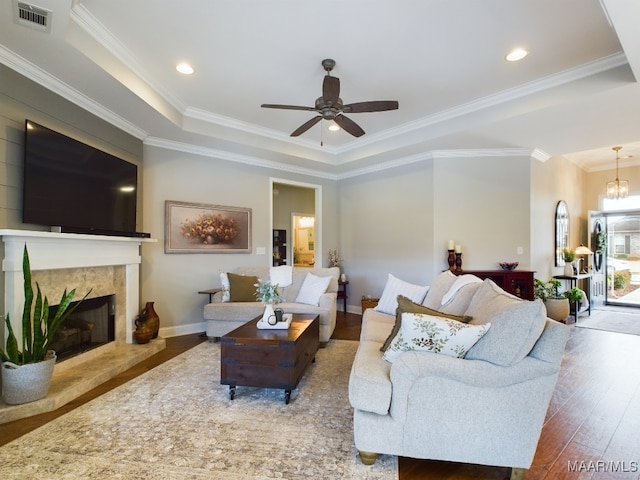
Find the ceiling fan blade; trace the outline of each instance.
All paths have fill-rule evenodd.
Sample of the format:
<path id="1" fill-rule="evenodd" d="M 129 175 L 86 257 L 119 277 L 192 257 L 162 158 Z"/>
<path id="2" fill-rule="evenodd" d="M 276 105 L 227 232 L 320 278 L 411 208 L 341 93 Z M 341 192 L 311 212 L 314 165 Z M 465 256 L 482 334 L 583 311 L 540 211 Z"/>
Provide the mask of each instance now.
<path id="1" fill-rule="evenodd" d="M 350 119 L 344 115 L 340 114 L 335 117 L 334 120 L 340 127 L 348 133 L 356 137 L 359 137 L 365 134 L 365 131 L 358 125 Z"/>
<path id="2" fill-rule="evenodd" d="M 322 118 L 322 116 L 316 116 L 302 125 L 292 133 L 291 134 L 290 136 L 295 137 L 300 135 L 305 132 L 320 121 Z"/>
<path id="3" fill-rule="evenodd" d="M 261 107 L 264 108 L 282 109 L 295 110 L 313 111 L 317 111 L 318 110 L 314 107 L 300 106 L 289 105 L 269 104 L 262 104 Z"/>
<path id="4" fill-rule="evenodd" d="M 334 77 L 326 75 L 323 82 L 323 97 L 325 102 L 330 102 L 334 105 L 337 105 L 340 91 L 340 81 L 338 77 Z"/>
<path id="5" fill-rule="evenodd" d="M 398 109 L 399 105 L 397 101 L 371 101 L 367 102 L 361 102 L 349 104 L 343 107 L 343 111 L 347 113 L 352 113 L 375 112 L 394 110 Z"/>

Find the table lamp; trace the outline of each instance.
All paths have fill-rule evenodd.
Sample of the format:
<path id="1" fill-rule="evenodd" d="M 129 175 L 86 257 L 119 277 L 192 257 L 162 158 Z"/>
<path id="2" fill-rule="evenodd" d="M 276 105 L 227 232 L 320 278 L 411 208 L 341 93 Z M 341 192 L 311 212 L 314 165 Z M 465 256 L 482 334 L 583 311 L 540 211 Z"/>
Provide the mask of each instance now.
<path id="1" fill-rule="evenodd" d="M 575 254 L 580 256 L 582 257 L 578 260 L 582 261 L 584 260 L 582 256 L 594 254 L 593 253 L 587 246 L 581 245 L 575 249 Z M 588 273 L 588 271 L 584 268 L 580 269 L 579 269 L 578 273 Z"/>

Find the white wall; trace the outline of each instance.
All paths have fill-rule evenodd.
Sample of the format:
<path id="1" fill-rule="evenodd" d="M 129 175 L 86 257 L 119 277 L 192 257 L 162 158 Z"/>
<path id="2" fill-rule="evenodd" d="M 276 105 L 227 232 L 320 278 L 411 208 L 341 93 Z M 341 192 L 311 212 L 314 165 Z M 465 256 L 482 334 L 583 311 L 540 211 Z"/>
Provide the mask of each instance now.
<path id="1" fill-rule="evenodd" d="M 348 305 L 359 307 L 362 295 L 380 296 L 389 272 L 406 281 L 425 285 L 433 276 L 434 267 L 433 252 L 433 165 L 429 159 L 422 162 L 394 169 L 348 179 L 340 182 L 340 238 L 339 255 L 344 260 L 343 266 L 350 282 Z"/>
<path id="2" fill-rule="evenodd" d="M 463 247 L 463 269 L 496 269 L 500 261 L 521 261 L 523 270 L 529 267 L 529 228 L 530 186 L 529 179 L 530 157 L 497 158 L 446 158 L 428 159 L 408 166 L 342 181 L 340 185 L 341 254 L 350 283 L 349 306 L 355 312 L 363 295 L 380 296 L 389 273 L 411 283 L 429 284 L 436 275 L 447 268 L 447 242 L 451 239 Z M 524 255 L 516 256 L 516 246 L 523 247 Z"/>
<path id="3" fill-rule="evenodd" d="M 159 243 L 144 245 L 141 278 L 142 302 L 154 301 L 161 323 L 162 333 L 166 336 L 203 331 L 203 307 L 209 297 L 196 293 L 201 290 L 220 286 L 219 272 L 232 270 L 239 266 L 271 265 L 271 191 L 270 178 L 275 177 L 300 182 L 322 185 L 323 212 L 322 239 L 324 245 L 337 245 L 337 205 L 336 182 L 313 178 L 195 155 L 145 146 L 144 155 L 144 180 L 146 187 L 144 192 L 145 230 Z M 252 254 L 165 254 L 164 249 L 164 200 L 179 201 L 252 208 Z M 257 255 L 255 250 L 259 247 L 265 248 L 265 255 Z"/>
<path id="4" fill-rule="evenodd" d="M 514 157 L 444 158 L 436 160 L 434 189 L 437 233 L 435 248 L 445 260 L 446 239 L 453 239 L 456 244 L 460 244 L 463 252 L 462 270 L 490 270 L 499 268 L 499 261 L 518 261 L 520 270 L 530 269 L 529 221 L 530 201 L 530 187 L 529 180 L 531 159 L 527 156 Z M 441 269 L 447 268 L 448 264 L 440 262 L 437 266 Z M 517 254 L 517 247 L 522 247 L 522 255 Z"/>

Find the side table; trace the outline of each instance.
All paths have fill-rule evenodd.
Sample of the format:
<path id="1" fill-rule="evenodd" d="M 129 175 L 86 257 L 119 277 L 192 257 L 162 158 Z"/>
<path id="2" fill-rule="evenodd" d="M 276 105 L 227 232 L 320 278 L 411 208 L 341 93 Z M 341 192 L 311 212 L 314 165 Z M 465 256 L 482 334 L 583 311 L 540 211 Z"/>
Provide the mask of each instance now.
<path id="1" fill-rule="evenodd" d="M 592 274 L 579 274 L 575 275 L 557 275 L 552 278 L 560 280 L 569 282 L 569 289 L 573 288 L 578 286 L 578 281 L 585 280 L 587 285 L 585 291 L 587 297 L 588 305 L 588 314 L 590 317 L 591 309 L 591 284 Z M 578 320 L 579 308 L 579 303 L 575 302 L 574 307 L 575 318 L 576 324 Z"/>
<path id="2" fill-rule="evenodd" d="M 337 299 L 342 299 L 343 301 L 343 312 L 345 312 L 346 314 L 347 308 L 347 297 L 348 299 L 347 291 L 347 287 L 349 283 L 348 279 L 345 281 L 339 280 L 338 285 L 339 285 L 337 295 Z"/>
<path id="3" fill-rule="evenodd" d="M 212 296 L 216 293 L 222 290 L 221 288 L 212 288 L 214 289 L 209 289 L 198 291 L 199 294 L 208 294 L 209 296 L 209 303 L 213 302 L 212 301 Z"/>

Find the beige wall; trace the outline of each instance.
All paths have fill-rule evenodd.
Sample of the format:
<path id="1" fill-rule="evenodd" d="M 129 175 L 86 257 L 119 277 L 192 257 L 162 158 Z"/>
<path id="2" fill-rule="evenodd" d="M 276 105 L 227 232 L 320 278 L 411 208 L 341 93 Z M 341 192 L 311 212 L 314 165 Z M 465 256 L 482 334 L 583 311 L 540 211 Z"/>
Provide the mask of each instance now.
<path id="1" fill-rule="evenodd" d="M 179 334 L 197 330 L 203 323 L 203 307 L 209 297 L 196 293 L 201 290 L 220 286 L 219 272 L 232 270 L 239 266 L 271 266 L 271 181 L 273 177 L 301 183 L 319 185 L 322 190 L 322 244 L 337 245 L 337 186 L 335 181 L 309 177 L 206 157 L 146 146 L 144 176 L 145 183 L 144 202 L 145 218 L 144 229 L 159 242 L 143 245 L 142 286 L 142 302 L 153 301 L 166 334 Z M 169 200 L 252 208 L 252 254 L 164 254 L 164 203 Z M 256 254 L 258 248 L 265 248 L 265 254 Z"/>
<path id="2" fill-rule="evenodd" d="M 585 210 L 601 210 L 601 199 L 605 197 L 606 183 L 616 178 L 616 173 L 615 168 L 608 170 L 592 172 L 586 175 L 586 186 L 585 191 L 586 195 Z M 640 195 L 640 167 L 619 168 L 619 178 L 628 180 L 630 188 L 630 195 Z"/>
<path id="3" fill-rule="evenodd" d="M 587 244 L 587 217 L 585 208 L 586 200 L 584 196 L 586 175 L 584 171 L 562 157 L 553 157 L 545 162 L 533 161 L 531 175 L 531 223 L 532 269 L 536 271 L 536 277 L 544 280 L 562 273 L 562 267 L 555 267 L 554 253 L 555 239 L 555 209 L 559 200 L 563 200 L 567 203 L 570 217 L 569 246 L 573 249 L 582 243 Z"/>

